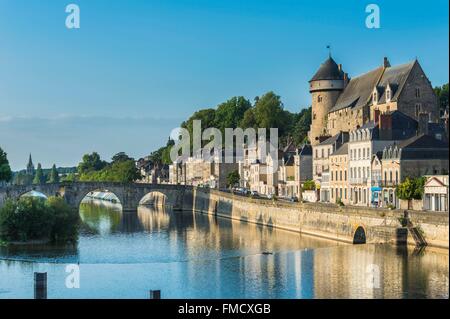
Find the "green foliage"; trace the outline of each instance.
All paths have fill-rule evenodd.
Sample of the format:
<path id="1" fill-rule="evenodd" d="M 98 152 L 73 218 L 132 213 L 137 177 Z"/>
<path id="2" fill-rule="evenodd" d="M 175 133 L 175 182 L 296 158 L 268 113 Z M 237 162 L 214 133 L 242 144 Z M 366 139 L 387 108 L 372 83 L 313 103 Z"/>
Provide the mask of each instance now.
<path id="1" fill-rule="evenodd" d="M 62 198 L 51 197 L 47 200 L 36 197 L 22 197 L 19 201 L 7 200 L 5 204 L 0 210 L 0 239 L 6 241 L 16 241 L 49 240 L 55 242 L 64 242 L 76 240 L 79 218 L 78 212 L 67 205 Z"/>
<path id="2" fill-rule="evenodd" d="M 7 156 L 6 152 L 3 151 L 1 147 L 0 150 L 0 182 L 9 182 L 12 178 L 12 173 Z"/>
<path id="3" fill-rule="evenodd" d="M 108 163 L 102 160 L 101 161 L 100 155 L 96 152 L 91 153 L 93 154 L 85 154 L 82 159 L 82 162 L 79 163 L 78 168 L 78 172 L 80 175 L 95 171 L 98 171 L 104 168 L 107 164 Z"/>
<path id="4" fill-rule="evenodd" d="M 155 151 L 150 154 L 149 158 L 155 165 L 166 164 L 168 165 L 172 163 L 171 159 L 170 158 L 170 151 L 172 147 L 175 143 L 170 137 L 165 147 L 162 147 Z"/>
<path id="5" fill-rule="evenodd" d="M 226 128 L 235 128 L 239 126 L 239 121 L 243 118 L 245 113 L 252 107 L 251 102 L 241 96 L 239 97 L 234 97 L 223 103 L 218 106 L 215 112 L 215 117 L 214 121 L 215 123 L 215 127 L 221 130 L 222 134 L 224 134 Z"/>
<path id="6" fill-rule="evenodd" d="M 49 174 L 48 181 L 46 182 L 51 183 L 58 183 L 60 179 L 59 178 L 59 174 L 56 168 L 56 166 L 57 165 L 53 164 L 52 168 Z"/>
<path id="7" fill-rule="evenodd" d="M 342 207 L 346 205 L 342 202 L 341 198 L 337 198 L 336 201 L 336 203 L 337 205 Z"/>
<path id="8" fill-rule="evenodd" d="M 309 181 L 305 181 L 303 185 L 302 189 L 306 191 L 311 190 L 315 190 L 316 188 L 315 182 L 312 180 L 307 180 Z"/>
<path id="9" fill-rule="evenodd" d="M 445 109 L 449 104 L 449 83 L 445 84 L 441 87 L 435 87 L 434 90 L 436 94 L 438 99 L 438 103 L 441 110 Z"/>
<path id="10" fill-rule="evenodd" d="M 403 200 L 422 199 L 424 190 L 425 178 L 423 177 L 419 177 L 421 178 L 417 178 L 409 179 L 411 178 L 406 178 L 404 182 L 399 184 L 396 189 L 396 193 L 397 197 Z"/>
<path id="11" fill-rule="evenodd" d="M 191 141 L 191 150 L 193 146 L 193 120 L 201 120 L 201 130 L 212 127 L 219 128 L 223 135 L 226 127 L 234 129 L 238 127 L 243 129 L 252 128 L 278 128 L 278 134 L 280 142 L 280 147 L 286 146 L 288 142 L 292 140 L 297 147 L 307 142 L 307 135 L 311 122 L 311 107 L 302 109 L 300 113 L 292 113 L 284 109 L 280 96 L 271 91 L 259 97 L 255 97 L 255 101 L 253 107 L 248 100 L 241 96 L 232 98 L 223 103 L 219 104 L 216 109 L 210 108 L 200 110 L 196 112 L 187 120 L 182 123 L 181 127 L 187 129 L 190 135 Z M 151 154 L 151 160 L 156 163 L 171 164 L 170 155 L 170 147 L 165 146 L 159 149 Z M 206 145 L 209 141 L 202 141 L 202 146 Z M 269 131 L 267 131 L 267 138 L 269 138 Z"/>
<path id="12" fill-rule="evenodd" d="M 129 183 L 141 178 L 140 172 L 136 167 L 134 160 L 128 160 L 124 161 L 114 162 L 113 163 L 98 171 L 90 171 L 80 175 L 79 181 L 91 181 L 114 182 Z"/>
<path id="13" fill-rule="evenodd" d="M 231 172 L 227 175 L 227 185 L 228 187 L 232 187 L 239 183 L 240 179 L 240 176 L 238 170 L 235 170 Z"/>
<path id="14" fill-rule="evenodd" d="M 46 179 L 44 174 L 42 168 L 41 164 L 39 163 L 37 167 L 35 175 L 33 180 L 33 184 L 35 185 L 44 184 Z"/>
<path id="15" fill-rule="evenodd" d="M 65 175 L 61 178 L 61 182 L 74 182 L 78 179 L 76 179 L 76 175 L 74 173 L 70 173 L 66 175 Z"/>
<path id="16" fill-rule="evenodd" d="M 113 163 L 126 161 L 133 160 L 134 162 L 134 159 L 130 157 L 124 152 L 119 152 L 112 157 L 112 161 Z"/>

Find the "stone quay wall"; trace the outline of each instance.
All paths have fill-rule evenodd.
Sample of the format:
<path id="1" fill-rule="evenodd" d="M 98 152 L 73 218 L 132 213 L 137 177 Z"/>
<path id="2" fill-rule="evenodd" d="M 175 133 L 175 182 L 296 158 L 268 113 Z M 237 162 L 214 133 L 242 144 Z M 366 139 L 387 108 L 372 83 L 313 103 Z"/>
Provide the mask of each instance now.
<path id="1" fill-rule="evenodd" d="M 332 204 L 316 203 L 294 203 L 261 199 L 254 199 L 219 191 L 199 188 L 186 188 L 184 194 L 183 209 L 209 214 L 241 221 L 263 225 L 350 243 L 354 242 L 355 234 L 363 229 L 367 243 L 411 244 L 415 244 L 414 239 L 406 228 L 402 227 L 401 221 L 405 211 L 348 206 L 341 207 Z M 409 218 L 414 226 L 419 228 L 427 242 L 428 246 L 444 248 L 449 249 L 449 238 L 448 213 L 417 211 L 408 211 Z"/>

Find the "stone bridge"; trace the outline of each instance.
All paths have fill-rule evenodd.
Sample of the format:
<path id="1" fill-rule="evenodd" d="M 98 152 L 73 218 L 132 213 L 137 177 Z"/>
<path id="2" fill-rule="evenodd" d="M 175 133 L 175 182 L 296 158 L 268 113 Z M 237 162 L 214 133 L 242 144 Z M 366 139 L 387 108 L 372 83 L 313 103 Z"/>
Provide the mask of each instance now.
<path id="1" fill-rule="evenodd" d="M 128 183 L 128 184 L 108 182 L 64 182 L 60 183 L 23 186 L 16 186 L 0 187 L 0 208 L 6 199 L 11 198 L 16 199 L 32 190 L 43 194 L 47 196 L 56 196 L 63 197 L 68 204 L 74 208 L 78 209 L 81 202 L 90 192 L 97 191 L 109 191 L 116 195 L 120 202 L 124 211 L 135 211 L 139 205 L 143 200 L 149 200 L 159 205 L 164 205 L 170 207 L 175 210 L 179 210 L 183 208 L 183 204 L 186 187 L 181 185 L 148 184 L 136 183 Z"/>

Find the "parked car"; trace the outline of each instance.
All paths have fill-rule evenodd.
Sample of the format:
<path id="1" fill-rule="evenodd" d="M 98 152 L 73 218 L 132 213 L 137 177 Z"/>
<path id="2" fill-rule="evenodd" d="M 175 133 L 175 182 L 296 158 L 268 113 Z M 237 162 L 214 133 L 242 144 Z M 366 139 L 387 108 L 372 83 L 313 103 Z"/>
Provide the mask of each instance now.
<path id="1" fill-rule="evenodd" d="M 295 196 L 293 196 L 289 198 L 289 201 L 292 202 L 297 202 L 300 200 Z"/>
<path id="2" fill-rule="evenodd" d="M 259 198 L 260 196 L 260 194 L 256 191 L 251 191 L 250 194 L 251 197 L 255 198 Z"/>

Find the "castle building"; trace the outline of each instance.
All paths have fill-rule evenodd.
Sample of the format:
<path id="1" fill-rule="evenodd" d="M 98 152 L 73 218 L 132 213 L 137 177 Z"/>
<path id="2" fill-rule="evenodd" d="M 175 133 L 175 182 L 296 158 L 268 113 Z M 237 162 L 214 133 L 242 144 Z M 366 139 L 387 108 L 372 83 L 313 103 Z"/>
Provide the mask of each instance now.
<path id="1" fill-rule="evenodd" d="M 351 79 L 343 70 L 341 65 L 336 63 L 330 56 L 320 67 L 310 81 L 310 91 L 312 98 L 312 122 L 309 134 L 309 138 L 313 146 L 319 144 L 328 137 L 333 136 L 342 131 L 347 132 L 358 128 L 369 122 L 374 120 L 377 112 L 388 113 L 398 110 L 419 122 L 419 114 L 428 113 L 428 121 L 435 123 L 439 120 L 439 109 L 437 99 L 431 84 L 417 60 L 397 66 L 391 66 L 387 58 L 384 58 L 383 65 L 366 73 Z"/>

